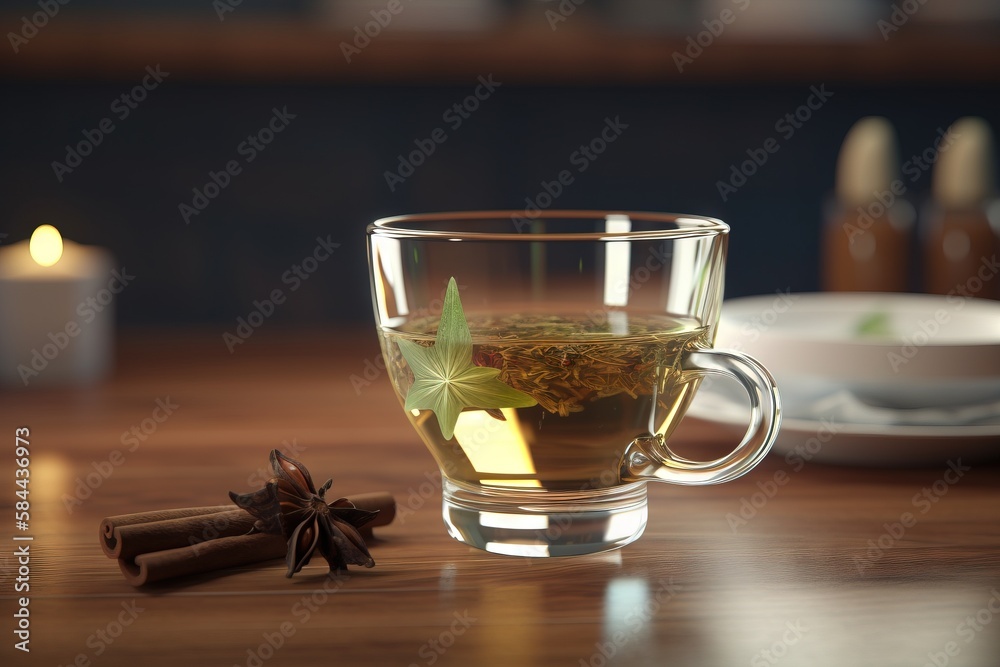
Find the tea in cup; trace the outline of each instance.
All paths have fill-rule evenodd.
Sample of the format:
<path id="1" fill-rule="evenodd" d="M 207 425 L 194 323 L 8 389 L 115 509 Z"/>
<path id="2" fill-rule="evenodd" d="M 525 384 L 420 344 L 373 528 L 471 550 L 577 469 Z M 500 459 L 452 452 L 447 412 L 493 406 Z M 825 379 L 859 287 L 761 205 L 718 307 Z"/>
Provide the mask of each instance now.
<path id="1" fill-rule="evenodd" d="M 728 226 L 711 218 L 662 214 L 553 211 L 531 221 L 503 211 L 404 216 L 379 220 L 368 229 L 371 276 L 376 322 L 388 373 L 406 415 L 442 470 L 443 518 L 454 538 L 490 552 L 527 556 L 553 556 L 592 553 L 622 546 L 640 537 L 647 518 L 646 482 L 659 481 L 687 485 L 720 483 L 741 476 L 760 461 L 772 445 L 780 421 L 779 398 L 771 375 L 747 355 L 712 349 L 722 300 Z M 703 377 L 710 372 L 728 375 L 745 387 L 751 407 L 750 424 L 742 443 L 721 459 L 699 462 L 675 455 L 669 448 L 669 437 L 683 417 Z"/>

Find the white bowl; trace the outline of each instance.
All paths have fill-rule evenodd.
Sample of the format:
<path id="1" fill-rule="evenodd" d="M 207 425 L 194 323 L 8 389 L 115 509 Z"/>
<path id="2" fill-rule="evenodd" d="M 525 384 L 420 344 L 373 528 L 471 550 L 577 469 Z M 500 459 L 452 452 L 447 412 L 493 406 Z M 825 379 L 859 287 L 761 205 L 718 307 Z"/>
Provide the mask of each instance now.
<path id="1" fill-rule="evenodd" d="M 845 388 L 872 405 L 900 409 L 978 404 L 1000 399 L 1000 302 L 956 296 L 872 293 L 782 293 L 728 300 L 723 305 L 715 347 L 742 351 L 760 360 L 775 377 L 786 408 L 792 408 Z"/>

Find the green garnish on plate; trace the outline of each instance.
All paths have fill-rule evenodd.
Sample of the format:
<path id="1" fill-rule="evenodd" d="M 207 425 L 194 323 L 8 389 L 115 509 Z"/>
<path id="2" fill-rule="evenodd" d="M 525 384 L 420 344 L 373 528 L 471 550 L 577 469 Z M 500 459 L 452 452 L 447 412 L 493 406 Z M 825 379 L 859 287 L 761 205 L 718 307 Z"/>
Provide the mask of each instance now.
<path id="1" fill-rule="evenodd" d="M 861 320 L 857 325 L 855 329 L 855 334 L 860 337 L 890 337 L 894 336 L 894 332 L 891 326 L 889 313 L 883 311 L 878 311 L 865 316 Z"/>

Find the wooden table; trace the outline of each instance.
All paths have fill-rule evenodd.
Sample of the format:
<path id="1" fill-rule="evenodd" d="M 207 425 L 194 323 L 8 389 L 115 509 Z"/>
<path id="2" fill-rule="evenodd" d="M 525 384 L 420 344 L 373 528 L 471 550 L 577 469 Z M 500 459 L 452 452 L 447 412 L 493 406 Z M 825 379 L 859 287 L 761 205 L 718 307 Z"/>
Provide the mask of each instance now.
<path id="1" fill-rule="evenodd" d="M 658 484 L 650 488 L 650 521 L 643 538 L 618 552 L 566 559 L 538 560 L 488 555 L 449 539 L 442 524 L 433 461 L 412 432 L 376 363 L 378 352 L 373 332 L 283 333 L 262 328 L 230 355 L 218 331 L 124 334 L 118 370 L 112 380 L 88 390 L 6 391 L 0 394 L 0 423 L 11 446 L 17 426 L 31 427 L 30 531 L 14 528 L 14 468 L 10 453 L 3 458 L 2 609 L 0 664 L 44 665 L 545 665 L 1000 665 L 1000 468 L 981 464 L 955 474 L 944 459 L 936 468 L 901 470 L 853 469 L 806 463 L 799 471 L 775 455 L 735 483 L 692 489 Z M 375 569 L 352 568 L 348 577 L 330 581 L 320 560 L 289 581 L 280 561 L 133 590 L 97 545 L 101 517 L 138 510 L 226 503 L 228 490 L 248 491 L 259 486 L 272 447 L 296 453 L 321 480 L 332 475 L 337 494 L 389 490 L 407 517 L 375 532 Z M 35 537 L 30 544 L 30 655 L 13 649 L 18 575 L 15 534 Z M 704 448 L 724 436 L 703 424 L 688 424 L 679 437 Z M 161 423 L 153 419 L 158 400 L 175 406 Z M 88 488 L 87 474 L 110 467 L 112 472 Z M 124 435 L 135 425 L 142 439 Z"/>

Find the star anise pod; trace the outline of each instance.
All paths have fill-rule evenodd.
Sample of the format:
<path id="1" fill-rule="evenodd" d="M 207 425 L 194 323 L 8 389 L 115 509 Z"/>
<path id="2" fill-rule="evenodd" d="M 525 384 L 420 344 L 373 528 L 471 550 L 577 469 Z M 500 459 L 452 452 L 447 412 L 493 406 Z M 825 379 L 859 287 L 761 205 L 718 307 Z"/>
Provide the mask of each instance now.
<path id="1" fill-rule="evenodd" d="M 372 568 L 375 563 L 357 529 L 372 520 L 378 512 L 358 509 L 346 497 L 327 503 L 325 493 L 332 485 L 332 478 L 317 490 L 305 465 L 272 449 L 270 459 L 274 475 L 260 491 L 246 494 L 229 493 L 233 502 L 257 518 L 253 531 L 284 535 L 288 542 L 286 577 L 291 577 L 305 566 L 317 550 L 326 558 L 333 572 L 346 570 L 348 563 Z"/>

